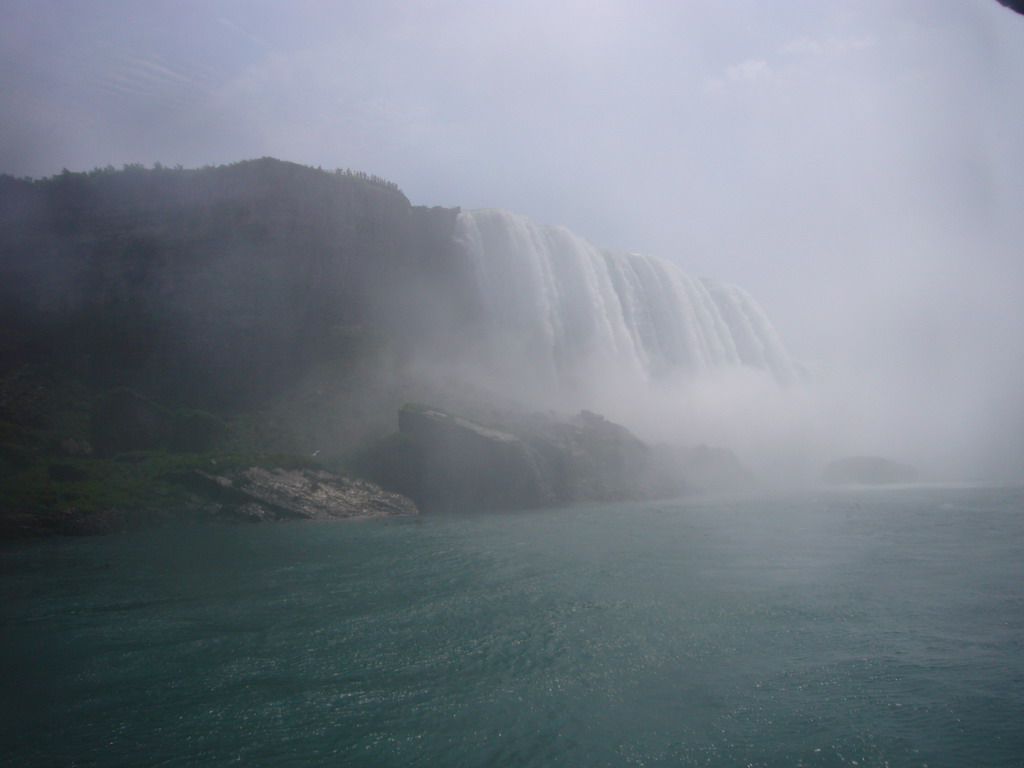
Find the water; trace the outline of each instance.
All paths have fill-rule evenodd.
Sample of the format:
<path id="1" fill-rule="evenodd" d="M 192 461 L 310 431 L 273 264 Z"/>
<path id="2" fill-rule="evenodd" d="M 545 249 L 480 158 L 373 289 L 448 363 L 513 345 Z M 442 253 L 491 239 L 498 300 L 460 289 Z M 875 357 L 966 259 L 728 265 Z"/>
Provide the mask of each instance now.
<path id="1" fill-rule="evenodd" d="M 344 765 L 349 766 L 1020 766 L 1024 756 L 1024 489 L 949 486 L 677 501 L 512 514 L 379 521 L 204 527 L 26 544 L 0 551 L 0 668 L 3 672 L 0 762 L 12 766 Z"/>

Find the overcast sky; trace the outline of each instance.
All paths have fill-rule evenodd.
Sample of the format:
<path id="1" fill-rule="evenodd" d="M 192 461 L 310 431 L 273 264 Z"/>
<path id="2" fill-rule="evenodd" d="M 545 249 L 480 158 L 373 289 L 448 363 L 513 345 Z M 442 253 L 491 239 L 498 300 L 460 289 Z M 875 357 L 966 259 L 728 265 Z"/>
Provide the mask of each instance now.
<path id="1" fill-rule="evenodd" d="M 858 370 L 882 401 L 890 394 L 1001 437 L 992 444 L 1024 454 L 1024 52 L 1024 18 L 990 0 L 621 0 L 486 2 L 480 0 L 288 2 L 185 0 L 143 2 L 4 0 L 0 11 L 0 172 L 36 176 L 130 162 L 203 165 L 268 155 L 309 165 L 360 169 L 396 181 L 415 204 L 507 208 L 548 224 L 563 224 L 595 244 L 670 257 L 691 273 L 740 283 L 763 305 L 796 356 L 835 370 Z"/>

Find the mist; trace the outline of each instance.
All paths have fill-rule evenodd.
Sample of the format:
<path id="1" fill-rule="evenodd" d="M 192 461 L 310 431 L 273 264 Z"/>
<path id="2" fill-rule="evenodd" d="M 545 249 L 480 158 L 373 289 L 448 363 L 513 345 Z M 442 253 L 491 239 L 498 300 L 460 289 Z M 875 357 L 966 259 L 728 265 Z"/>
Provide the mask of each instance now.
<path id="1" fill-rule="evenodd" d="M 687 3 L 410 3 L 332 4 L 107 2 L 72 4 L 8 1 L 0 11 L 0 41 L 5 77 L 0 92 L 0 173 L 35 177 L 124 163 L 202 166 L 267 155 L 323 168 L 356 168 L 397 181 L 415 205 L 505 209 L 569 230 L 596 246 L 668 258 L 688 274 L 738 284 L 760 304 L 793 358 L 808 370 L 808 383 L 780 390 L 754 371 L 725 369 L 705 378 L 665 382 L 641 401 L 623 391 L 612 367 L 592 374 L 603 382 L 580 402 L 627 423 L 646 439 L 686 438 L 728 445 L 768 473 L 800 475 L 811 460 L 865 452 L 911 461 L 935 478 L 1024 478 L 1024 218 L 1024 158 L 1018 132 L 1024 121 L 1024 18 L 991 0 L 934 0 L 761 3 L 731 0 Z M 527 399 L 540 404 L 552 393 L 539 391 Z"/>

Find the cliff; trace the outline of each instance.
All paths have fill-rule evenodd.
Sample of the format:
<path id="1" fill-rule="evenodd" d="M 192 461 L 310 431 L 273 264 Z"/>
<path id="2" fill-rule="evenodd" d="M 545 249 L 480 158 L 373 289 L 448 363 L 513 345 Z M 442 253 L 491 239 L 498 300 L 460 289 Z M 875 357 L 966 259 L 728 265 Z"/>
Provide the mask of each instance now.
<path id="1" fill-rule="evenodd" d="M 0 177 L 0 313 L 5 331 L 0 346 L 8 362 L 57 358 L 89 380 L 125 384 L 182 404 L 222 407 L 259 402 L 293 382 L 298 373 L 319 362 L 349 357 L 372 333 L 388 335 L 406 346 L 426 343 L 432 334 L 441 333 L 459 304 L 449 295 L 437 299 L 421 290 L 424 285 L 457 286 L 462 275 L 450 242 L 457 210 L 414 208 L 394 185 L 346 173 L 331 173 L 266 158 L 232 165 L 194 170 L 132 167 L 64 174 L 38 182 Z"/>
<path id="2" fill-rule="evenodd" d="M 407 486 L 409 495 L 425 508 L 432 510 L 454 510 L 531 508 L 554 504 L 556 500 L 546 474 L 546 462 L 540 454 L 514 435 L 434 409 L 407 405 L 399 411 L 399 430 L 411 446 L 405 462 L 397 466 L 399 473 L 398 482 Z"/>

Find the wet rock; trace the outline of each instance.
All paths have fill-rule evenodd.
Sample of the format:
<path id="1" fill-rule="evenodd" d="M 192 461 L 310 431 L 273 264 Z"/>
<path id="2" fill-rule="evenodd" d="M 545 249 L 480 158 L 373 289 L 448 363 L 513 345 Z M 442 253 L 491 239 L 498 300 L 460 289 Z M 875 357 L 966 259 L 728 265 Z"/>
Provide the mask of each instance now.
<path id="1" fill-rule="evenodd" d="M 405 464 L 399 470 L 405 477 L 413 497 L 427 509 L 459 510 L 533 508 L 554 502 L 554 494 L 542 471 L 543 459 L 521 439 L 507 432 L 482 425 L 437 409 L 407 405 L 399 411 L 399 430 L 409 438 L 412 450 L 407 453 Z"/>
<path id="2" fill-rule="evenodd" d="M 196 470 L 194 476 L 200 480 L 193 487 L 199 494 L 214 499 L 222 505 L 219 514 L 245 520 L 334 519 L 418 514 L 418 509 L 410 499 L 400 494 L 384 490 L 371 482 L 342 477 L 322 470 L 293 470 L 278 468 L 251 467 L 219 475 Z"/>
<path id="3" fill-rule="evenodd" d="M 504 414 L 492 425 L 486 425 L 434 408 L 408 404 L 399 411 L 399 428 L 402 441 L 393 441 L 393 450 L 378 463 L 386 467 L 393 484 L 406 490 L 424 509 L 473 510 L 524 509 L 592 501 L 620 501 L 652 497 L 645 482 L 650 449 L 625 428 L 591 412 L 583 411 L 568 420 L 542 414 Z"/>

